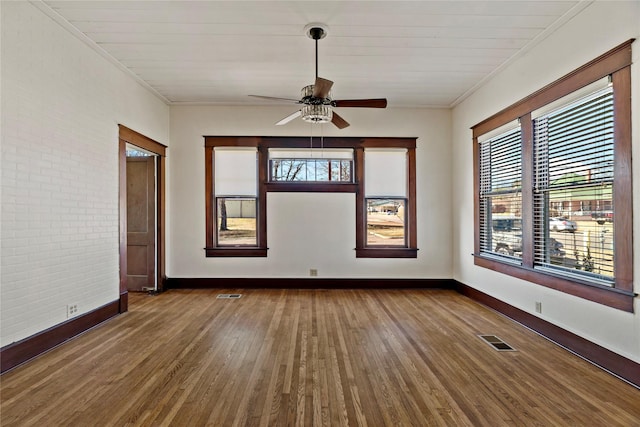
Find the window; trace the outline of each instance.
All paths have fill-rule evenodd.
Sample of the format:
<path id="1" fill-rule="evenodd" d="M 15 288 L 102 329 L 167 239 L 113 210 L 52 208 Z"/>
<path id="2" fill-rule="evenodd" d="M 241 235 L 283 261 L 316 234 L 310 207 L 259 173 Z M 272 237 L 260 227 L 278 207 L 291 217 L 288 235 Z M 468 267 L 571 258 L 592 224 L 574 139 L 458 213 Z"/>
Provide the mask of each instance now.
<path id="1" fill-rule="evenodd" d="M 219 146 L 217 147 L 207 147 L 207 164 L 206 172 L 209 177 L 207 192 L 207 213 L 210 217 L 207 222 L 207 246 L 206 250 L 208 256 L 266 256 L 266 248 L 261 237 L 264 233 L 264 228 L 258 220 L 262 198 L 258 197 L 259 189 L 257 162 L 258 154 L 256 147 L 239 147 Z"/>
<path id="2" fill-rule="evenodd" d="M 475 168 L 475 264 L 627 311 L 633 311 L 631 216 L 631 82 L 631 40 L 473 127 Z"/>
<path id="3" fill-rule="evenodd" d="M 506 127 L 516 127 L 479 141 L 480 147 L 480 166 L 481 170 L 480 181 L 480 252 L 486 254 L 492 254 L 516 261 L 522 256 L 522 155 L 521 129 L 517 123 Z"/>
<path id="4" fill-rule="evenodd" d="M 551 268 L 559 274 L 579 274 L 589 280 L 608 286 L 614 286 L 614 248 L 611 224 L 597 222 L 602 211 L 595 206 L 612 206 L 614 173 L 613 88 L 606 85 L 606 78 L 602 89 L 597 90 L 576 101 L 563 103 L 560 107 L 533 119 L 534 139 L 534 267 Z M 560 203 L 562 210 L 553 209 Z"/>
<path id="5" fill-rule="evenodd" d="M 205 141 L 206 240 L 206 256 L 267 256 L 266 215 L 266 193 L 271 192 L 348 192 L 356 194 L 356 257 L 417 258 L 415 172 L 415 138 L 324 138 L 320 147 L 312 145 L 308 138 L 288 137 L 224 137 L 206 136 Z"/>
<path id="6" fill-rule="evenodd" d="M 287 150 L 269 149 L 269 182 L 308 182 L 353 183 L 353 149 L 339 150 Z"/>
<path id="7" fill-rule="evenodd" d="M 407 247 L 406 232 L 406 215 L 407 171 L 407 149 L 390 149 L 368 148 L 365 151 L 365 191 L 367 212 L 366 217 L 367 239 L 366 237 L 366 247 Z"/>

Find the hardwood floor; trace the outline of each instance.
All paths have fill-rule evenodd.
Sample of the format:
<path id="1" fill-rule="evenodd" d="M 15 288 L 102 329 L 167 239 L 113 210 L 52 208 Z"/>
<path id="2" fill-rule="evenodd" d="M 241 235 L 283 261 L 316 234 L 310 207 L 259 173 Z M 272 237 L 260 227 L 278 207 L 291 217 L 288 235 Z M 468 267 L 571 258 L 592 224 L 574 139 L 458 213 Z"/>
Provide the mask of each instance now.
<path id="1" fill-rule="evenodd" d="M 1 426 L 121 426 L 125 425 L 226 426 L 349 425 L 372 426 L 465 426 L 539 425 L 640 426 L 640 391 L 504 317 L 453 291 L 427 290 L 172 290 L 160 295 L 130 294 L 130 311 L 1 376 Z M 518 351 L 500 353 L 478 338 L 479 333 L 497 335 Z M 219 292 L 242 293 L 242 299 L 215 299 Z"/>

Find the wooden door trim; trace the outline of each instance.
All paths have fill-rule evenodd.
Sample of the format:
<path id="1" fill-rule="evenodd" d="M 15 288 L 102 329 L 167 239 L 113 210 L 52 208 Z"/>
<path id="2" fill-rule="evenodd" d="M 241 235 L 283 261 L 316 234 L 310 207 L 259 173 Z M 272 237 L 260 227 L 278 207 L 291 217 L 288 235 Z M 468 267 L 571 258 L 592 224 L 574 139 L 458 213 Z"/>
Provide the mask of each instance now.
<path id="1" fill-rule="evenodd" d="M 120 302 L 120 312 L 126 312 L 128 308 L 127 273 L 127 199 L 126 190 L 127 186 L 126 171 L 126 144 L 129 143 L 157 155 L 156 176 L 157 193 L 156 220 L 156 248 L 157 264 L 156 275 L 158 291 L 164 291 L 166 278 L 165 265 L 165 244 L 164 240 L 165 232 L 165 184 L 166 146 L 119 123 L 119 224 L 120 282 L 119 286 Z"/>

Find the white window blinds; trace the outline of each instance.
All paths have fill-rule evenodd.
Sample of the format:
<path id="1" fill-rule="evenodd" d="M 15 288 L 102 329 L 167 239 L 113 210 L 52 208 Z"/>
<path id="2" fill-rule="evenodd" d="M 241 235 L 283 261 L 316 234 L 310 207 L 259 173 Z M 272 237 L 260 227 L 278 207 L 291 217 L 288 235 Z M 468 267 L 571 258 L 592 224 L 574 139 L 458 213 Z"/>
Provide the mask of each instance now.
<path id="1" fill-rule="evenodd" d="M 407 149 L 365 149 L 365 197 L 406 197 L 407 189 Z"/>
<path id="2" fill-rule="evenodd" d="M 522 182 L 522 153 L 521 130 L 517 124 L 510 124 L 518 126 L 486 139 L 480 138 L 480 218 L 480 252 L 494 252 L 502 255 L 520 257 L 522 250 L 522 194 L 521 190 Z"/>
<path id="3" fill-rule="evenodd" d="M 238 148 L 216 147 L 214 153 L 215 196 L 257 196 L 257 151 L 255 147 Z"/>

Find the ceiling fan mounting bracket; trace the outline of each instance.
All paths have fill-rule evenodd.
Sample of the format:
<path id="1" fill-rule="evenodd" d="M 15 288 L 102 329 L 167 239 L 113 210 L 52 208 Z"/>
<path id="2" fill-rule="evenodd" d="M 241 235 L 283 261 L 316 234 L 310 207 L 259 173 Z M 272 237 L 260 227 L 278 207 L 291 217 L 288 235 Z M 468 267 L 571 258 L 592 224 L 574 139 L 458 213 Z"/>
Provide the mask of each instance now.
<path id="1" fill-rule="evenodd" d="M 326 24 L 316 22 L 308 24 L 304 27 L 304 31 L 306 35 L 310 38 L 314 40 L 318 40 L 323 38 L 327 35 L 329 28 Z"/>

